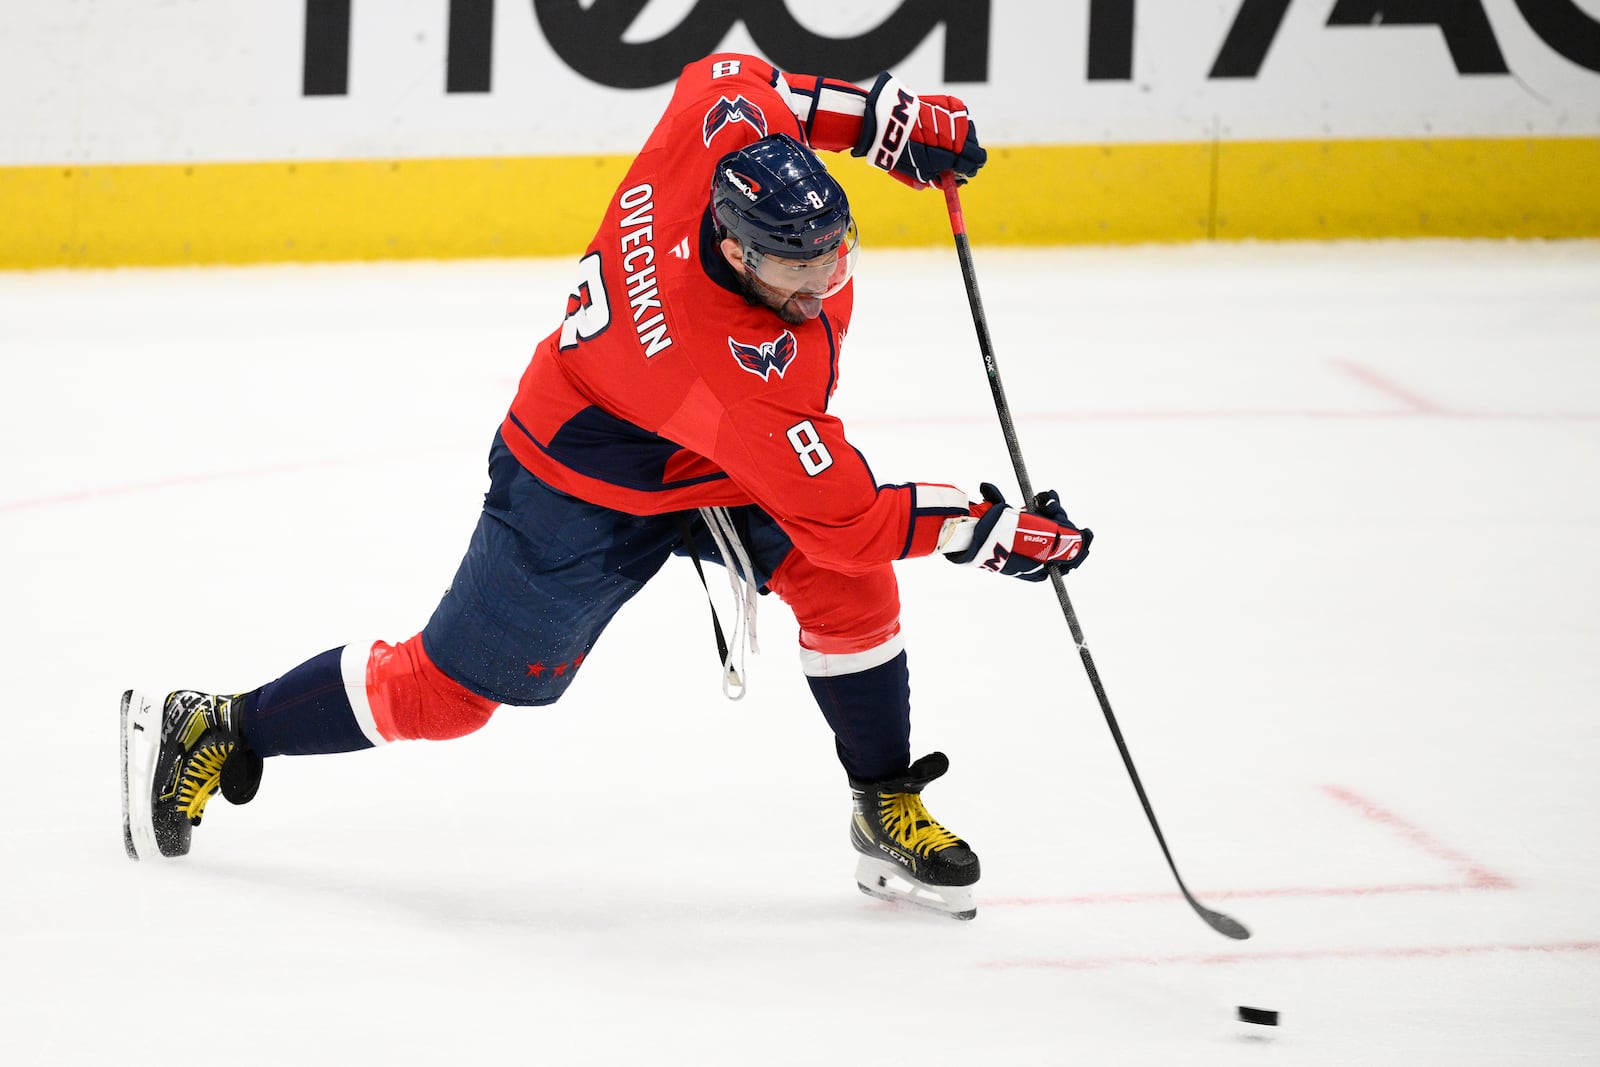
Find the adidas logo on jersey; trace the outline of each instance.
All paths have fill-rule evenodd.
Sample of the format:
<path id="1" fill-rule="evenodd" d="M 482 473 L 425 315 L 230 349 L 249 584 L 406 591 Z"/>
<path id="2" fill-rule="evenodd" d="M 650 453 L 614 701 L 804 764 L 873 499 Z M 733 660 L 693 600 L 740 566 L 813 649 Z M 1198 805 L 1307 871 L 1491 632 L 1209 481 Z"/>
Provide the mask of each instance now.
<path id="1" fill-rule="evenodd" d="M 690 258 L 690 251 L 689 238 L 686 236 L 669 250 L 669 254 L 681 259 L 686 260 Z"/>

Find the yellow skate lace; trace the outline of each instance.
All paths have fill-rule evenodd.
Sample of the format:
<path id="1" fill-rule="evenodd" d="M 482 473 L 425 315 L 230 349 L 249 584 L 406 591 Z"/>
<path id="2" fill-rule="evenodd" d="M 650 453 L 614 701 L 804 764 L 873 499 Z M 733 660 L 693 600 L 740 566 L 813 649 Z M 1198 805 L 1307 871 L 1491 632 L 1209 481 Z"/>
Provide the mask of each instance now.
<path id="1" fill-rule="evenodd" d="M 235 746 L 230 742 L 205 746 L 196 750 L 187 757 L 178 788 L 177 801 L 179 811 L 198 825 L 208 801 L 219 787 L 222 767 Z"/>
<path id="2" fill-rule="evenodd" d="M 931 816 L 917 793 L 880 794 L 879 801 L 879 817 L 881 826 L 898 844 L 916 854 L 925 856 L 959 844 L 960 839 Z"/>

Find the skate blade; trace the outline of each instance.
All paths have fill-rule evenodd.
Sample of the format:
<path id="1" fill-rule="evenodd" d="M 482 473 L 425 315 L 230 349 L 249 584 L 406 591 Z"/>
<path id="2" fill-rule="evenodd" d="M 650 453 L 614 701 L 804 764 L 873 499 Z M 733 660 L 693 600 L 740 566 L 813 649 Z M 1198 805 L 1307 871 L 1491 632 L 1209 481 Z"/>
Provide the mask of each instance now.
<path id="1" fill-rule="evenodd" d="M 960 920 L 971 920 L 976 914 L 974 886 L 933 886 L 914 880 L 899 865 L 862 854 L 858 859 L 856 878 L 860 890 L 866 895 L 882 900 L 906 904 Z"/>
<path id="2" fill-rule="evenodd" d="M 153 825 L 152 806 L 154 768 L 160 743 L 161 720 L 160 709 L 141 693 L 131 690 L 124 692 L 121 703 L 121 775 L 124 846 L 128 856 L 136 861 L 160 856 Z"/>

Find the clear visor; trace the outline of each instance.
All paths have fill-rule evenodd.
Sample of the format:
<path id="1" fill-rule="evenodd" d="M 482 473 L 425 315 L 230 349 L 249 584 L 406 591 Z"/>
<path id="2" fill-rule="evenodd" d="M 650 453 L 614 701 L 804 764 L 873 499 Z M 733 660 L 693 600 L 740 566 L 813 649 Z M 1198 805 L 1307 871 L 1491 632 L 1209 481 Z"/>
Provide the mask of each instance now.
<path id="1" fill-rule="evenodd" d="M 855 221 L 850 219 L 844 238 L 834 251 L 812 260 L 800 260 L 770 255 L 753 248 L 744 249 L 745 264 L 760 281 L 775 290 L 785 293 L 805 293 L 820 299 L 829 297 L 841 290 L 852 276 L 858 253 L 858 234 Z"/>

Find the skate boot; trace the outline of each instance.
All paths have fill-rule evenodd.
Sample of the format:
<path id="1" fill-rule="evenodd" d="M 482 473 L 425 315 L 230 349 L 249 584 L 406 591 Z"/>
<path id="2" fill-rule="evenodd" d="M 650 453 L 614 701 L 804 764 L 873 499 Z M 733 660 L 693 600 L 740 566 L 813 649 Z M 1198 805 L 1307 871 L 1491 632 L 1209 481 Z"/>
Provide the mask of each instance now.
<path id="1" fill-rule="evenodd" d="M 190 691 L 170 692 L 160 709 L 145 694 L 131 690 L 124 693 L 121 705 L 123 826 L 125 849 L 132 860 L 186 855 L 190 848 L 192 828 L 199 825 L 208 800 L 219 790 L 230 803 L 244 804 L 254 796 L 261 777 L 262 759 L 244 745 L 237 728 L 238 698 Z"/>
<path id="2" fill-rule="evenodd" d="M 980 876 L 979 859 L 964 841 L 933 819 L 921 800 L 921 790 L 948 770 L 948 758 L 938 751 L 916 761 L 906 772 L 893 778 L 867 782 L 851 779 L 853 810 L 851 842 L 860 855 L 856 875 L 859 888 L 869 896 L 912 904 L 961 919 L 972 919 L 976 913 L 974 887 Z"/>

